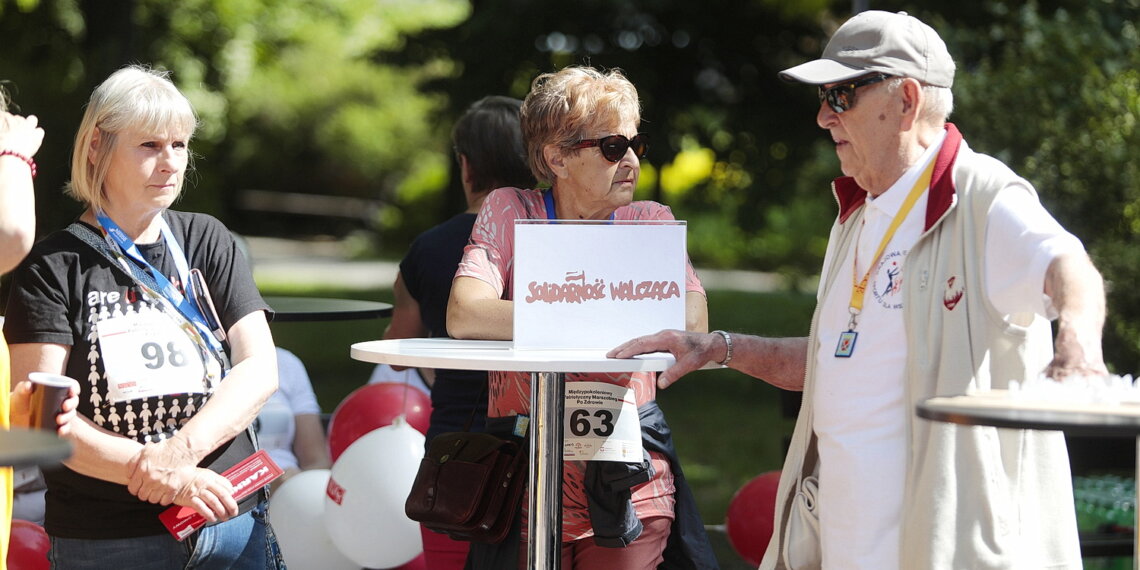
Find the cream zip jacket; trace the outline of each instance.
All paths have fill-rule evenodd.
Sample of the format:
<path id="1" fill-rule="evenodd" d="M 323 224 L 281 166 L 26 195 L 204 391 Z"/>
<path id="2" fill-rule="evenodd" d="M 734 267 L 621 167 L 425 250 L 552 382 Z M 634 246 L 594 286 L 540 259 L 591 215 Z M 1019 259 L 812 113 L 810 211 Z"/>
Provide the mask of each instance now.
<path id="1" fill-rule="evenodd" d="M 973 389 L 1005 388 L 1010 380 L 1034 379 L 1052 358 L 1051 326 L 1046 319 L 1032 315 L 1019 316 L 1023 323 L 998 313 L 985 298 L 983 280 L 985 223 L 988 210 L 999 191 L 1034 191 L 1031 185 L 997 160 L 970 150 L 953 124 L 947 124 L 947 136 L 937 157 L 922 236 L 908 254 L 904 271 L 904 318 L 908 343 L 906 396 L 911 408 L 908 425 L 908 462 L 901 538 L 900 567 L 905 570 L 994 569 L 1080 569 L 1081 564 L 1067 451 L 1062 433 L 963 426 L 924 420 L 914 415 L 914 405 L 928 397 L 958 395 Z M 818 455 L 812 427 L 819 306 L 812 320 L 802 405 L 777 493 L 774 533 L 760 569 L 791 569 L 786 554 L 788 521 L 801 480 L 815 472 Z M 864 193 L 850 178 L 840 178 L 832 186 L 841 208 L 829 242 L 829 260 L 843 259 L 852 245 L 863 214 Z M 831 262 L 829 274 L 821 276 L 817 301 L 834 285 L 847 285 L 838 263 Z"/>

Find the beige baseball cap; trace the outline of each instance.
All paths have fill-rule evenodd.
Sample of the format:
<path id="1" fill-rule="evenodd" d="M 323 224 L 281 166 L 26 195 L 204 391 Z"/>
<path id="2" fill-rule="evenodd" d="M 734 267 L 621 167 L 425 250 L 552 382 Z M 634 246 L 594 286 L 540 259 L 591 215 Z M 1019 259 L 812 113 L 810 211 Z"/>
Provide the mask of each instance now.
<path id="1" fill-rule="evenodd" d="M 944 42 L 931 27 L 905 12 L 864 11 L 854 16 L 842 25 L 829 40 L 820 59 L 807 62 L 780 72 L 779 77 L 784 80 L 818 85 L 838 82 L 864 75 L 870 72 L 880 72 L 888 75 L 913 78 L 924 84 L 948 88 L 952 86 L 956 66 Z"/>

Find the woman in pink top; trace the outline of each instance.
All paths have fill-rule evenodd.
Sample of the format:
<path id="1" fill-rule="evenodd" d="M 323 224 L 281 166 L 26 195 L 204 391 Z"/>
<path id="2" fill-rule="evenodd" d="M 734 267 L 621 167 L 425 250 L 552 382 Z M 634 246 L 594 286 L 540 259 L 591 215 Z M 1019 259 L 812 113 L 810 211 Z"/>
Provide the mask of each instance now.
<path id="1" fill-rule="evenodd" d="M 670 208 L 651 201 L 632 201 L 647 146 L 646 136 L 638 133 L 640 106 L 636 89 L 619 70 L 604 72 L 585 67 L 571 67 L 535 78 L 520 114 L 530 168 L 540 183 L 549 183 L 550 189 L 499 188 L 485 198 L 454 281 L 447 313 L 448 332 L 454 338 L 511 340 L 513 333 L 513 307 L 511 299 L 514 248 L 513 221 L 519 219 L 628 220 L 673 220 Z M 652 474 L 647 481 L 631 488 L 631 504 L 642 529 L 614 538 L 609 531 L 594 527 L 588 495 L 595 494 L 586 479 L 587 462 L 566 461 L 563 472 L 563 568 L 657 568 L 662 562 L 674 519 L 675 466 L 662 454 L 651 451 Z M 530 378 L 526 373 L 492 372 L 489 377 L 488 418 L 529 414 Z M 654 373 L 567 374 L 566 381 L 604 382 L 632 388 L 639 407 L 654 403 L 656 390 Z M 707 331 L 707 305 L 704 291 L 691 265 L 687 263 L 686 302 L 687 329 Z"/>

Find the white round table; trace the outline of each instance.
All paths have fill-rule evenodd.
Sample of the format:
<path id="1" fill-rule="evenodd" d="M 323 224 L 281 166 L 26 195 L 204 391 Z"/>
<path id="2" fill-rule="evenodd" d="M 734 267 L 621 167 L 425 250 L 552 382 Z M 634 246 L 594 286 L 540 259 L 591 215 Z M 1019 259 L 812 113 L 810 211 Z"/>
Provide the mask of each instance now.
<path id="1" fill-rule="evenodd" d="M 475 370 L 529 372 L 532 378 L 531 409 L 533 431 L 530 439 L 529 520 L 528 567 L 556 570 L 560 567 L 562 452 L 565 372 L 619 373 L 643 371 L 657 372 L 664 370 L 675 362 L 671 354 L 655 353 L 628 359 L 605 358 L 606 350 L 562 350 L 514 349 L 512 341 L 482 341 L 443 339 L 399 339 L 362 342 L 351 345 L 351 358 L 367 362 L 403 366 Z"/>
<path id="2" fill-rule="evenodd" d="M 55 465 L 69 457 L 72 452 L 72 445 L 66 440 L 59 437 L 52 431 L 14 427 L 10 429 L 0 428 L 0 466 L 18 468 L 34 466 L 46 467 Z"/>
<path id="3" fill-rule="evenodd" d="M 1002 428 L 1062 431 L 1068 433 L 1112 437 L 1123 436 L 1135 438 L 1138 451 L 1140 455 L 1140 406 L 1133 404 L 1104 404 L 1069 402 L 1036 401 L 1028 397 L 1010 398 L 1006 390 L 991 390 L 974 394 L 927 398 L 916 405 L 916 415 L 925 419 L 970 426 L 990 426 Z M 1133 568 L 1140 570 L 1140 524 L 1134 518 L 1133 549 Z M 1136 463 L 1136 481 L 1140 484 L 1140 463 Z M 1140 486 L 1135 504 L 1140 508 Z"/>

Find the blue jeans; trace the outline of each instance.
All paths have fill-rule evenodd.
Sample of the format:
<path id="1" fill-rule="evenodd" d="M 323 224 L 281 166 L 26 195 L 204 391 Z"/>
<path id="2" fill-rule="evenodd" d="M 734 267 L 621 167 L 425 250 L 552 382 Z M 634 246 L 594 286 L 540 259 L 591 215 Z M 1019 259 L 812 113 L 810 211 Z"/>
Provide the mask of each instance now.
<path id="1" fill-rule="evenodd" d="M 267 521 L 267 505 L 263 502 L 249 512 L 219 524 L 204 527 L 181 543 L 168 534 L 120 539 L 78 539 L 50 537 L 51 547 L 48 555 L 52 569 L 73 570 L 120 568 L 165 570 L 172 569 L 208 569 L 231 568 L 245 570 L 275 570 L 285 568 L 275 536 Z"/>

